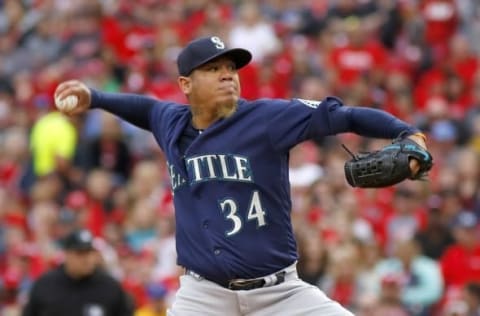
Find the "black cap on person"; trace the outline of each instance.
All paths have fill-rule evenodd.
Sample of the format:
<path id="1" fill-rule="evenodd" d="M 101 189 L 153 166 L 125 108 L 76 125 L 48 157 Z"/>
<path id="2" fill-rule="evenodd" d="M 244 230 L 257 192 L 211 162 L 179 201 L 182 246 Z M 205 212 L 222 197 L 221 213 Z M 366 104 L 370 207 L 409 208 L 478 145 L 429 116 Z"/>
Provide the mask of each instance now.
<path id="1" fill-rule="evenodd" d="M 85 229 L 79 229 L 73 231 L 66 236 L 62 241 L 62 245 L 65 250 L 94 250 L 93 239 L 93 235 L 89 230 Z"/>

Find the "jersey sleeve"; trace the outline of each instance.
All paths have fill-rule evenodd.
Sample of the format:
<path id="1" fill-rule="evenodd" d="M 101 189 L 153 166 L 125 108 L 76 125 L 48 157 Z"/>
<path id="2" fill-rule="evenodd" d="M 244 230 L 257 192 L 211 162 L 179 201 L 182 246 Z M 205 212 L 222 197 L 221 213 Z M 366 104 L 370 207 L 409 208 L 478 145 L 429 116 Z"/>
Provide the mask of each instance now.
<path id="1" fill-rule="evenodd" d="M 307 139 L 311 136 L 310 127 L 310 123 L 314 112 L 320 102 L 314 101 L 311 103 L 302 103 L 296 99 L 291 100 L 268 100 L 259 106 L 264 113 L 267 124 L 266 130 L 269 138 L 274 149 L 278 151 L 287 151 L 297 144 Z"/>
<path id="2" fill-rule="evenodd" d="M 271 111 L 267 130 L 273 146 L 277 150 L 288 150 L 297 144 L 307 139 L 318 138 L 348 132 L 355 133 L 362 136 L 380 138 L 388 138 L 392 139 L 396 137 L 402 132 L 406 132 L 412 134 L 419 131 L 415 127 L 411 126 L 388 113 L 380 110 L 364 107 L 359 107 L 345 106 L 341 100 L 335 97 L 327 97 L 323 101 L 319 101 L 296 99 L 281 101 L 275 101 L 276 109 L 272 106 L 268 107 Z"/>
<path id="3" fill-rule="evenodd" d="M 184 112 L 189 112 L 189 108 L 186 106 L 171 102 L 163 102 L 155 104 L 151 112 L 149 118 L 149 128 L 163 151 L 168 147 L 168 143 L 174 138 L 174 134 L 178 133 L 180 121 L 187 118 Z"/>

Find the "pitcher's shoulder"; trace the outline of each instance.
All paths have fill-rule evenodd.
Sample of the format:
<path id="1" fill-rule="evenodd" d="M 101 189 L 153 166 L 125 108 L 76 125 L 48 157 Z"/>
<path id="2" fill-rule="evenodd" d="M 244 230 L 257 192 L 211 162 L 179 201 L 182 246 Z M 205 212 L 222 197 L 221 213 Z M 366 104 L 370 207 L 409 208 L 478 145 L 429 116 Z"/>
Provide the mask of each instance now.
<path id="1" fill-rule="evenodd" d="M 161 113 L 166 114 L 173 116 L 182 116 L 189 113 L 190 111 L 190 105 L 175 102 L 159 100 L 156 100 L 155 105 L 154 103 L 155 110 L 157 113 Z"/>
<path id="2" fill-rule="evenodd" d="M 239 104 L 239 108 L 252 108 L 258 111 L 268 111 L 277 109 L 281 109 L 283 107 L 287 105 L 291 102 L 291 100 L 285 99 L 260 98 L 253 100 L 249 100 L 241 99 L 238 104 Z"/>

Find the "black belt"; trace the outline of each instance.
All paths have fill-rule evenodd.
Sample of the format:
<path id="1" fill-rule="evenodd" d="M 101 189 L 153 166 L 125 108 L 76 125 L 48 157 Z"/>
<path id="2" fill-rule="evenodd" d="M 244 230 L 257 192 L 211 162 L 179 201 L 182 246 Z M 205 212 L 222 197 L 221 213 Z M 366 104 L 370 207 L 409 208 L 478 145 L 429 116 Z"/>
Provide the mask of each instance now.
<path id="1" fill-rule="evenodd" d="M 236 291 L 241 290 L 251 290 L 271 286 L 280 284 L 284 282 L 285 280 L 286 271 L 281 271 L 263 278 L 247 279 L 233 279 L 226 282 L 221 282 L 210 280 L 201 276 L 192 270 L 186 269 L 185 274 L 189 275 L 197 279 L 197 280 L 206 279 L 219 285 L 225 288 Z"/>

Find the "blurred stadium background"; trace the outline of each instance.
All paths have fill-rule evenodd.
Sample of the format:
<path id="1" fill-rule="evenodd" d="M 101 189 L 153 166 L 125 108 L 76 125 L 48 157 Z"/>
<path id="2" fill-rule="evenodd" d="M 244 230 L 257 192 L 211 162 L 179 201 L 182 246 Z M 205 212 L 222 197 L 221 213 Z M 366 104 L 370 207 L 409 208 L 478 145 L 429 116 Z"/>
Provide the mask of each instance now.
<path id="1" fill-rule="evenodd" d="M 83 117 L 67 118 L 55 112 L 51 96 L 58 82 L 76 77 L 98 89 L 146 94 L 165 99 L 186 102 L 176 84 L 176 56 L 181 46 L 196 36 L 217 34 L 233 45 L 251 49 L 255 61 L 240 72 L 244 97 L 250 99 L 257 97 L 319 99 L 332 94 L 341 97 L 346 104 L 381 108 L 421 128 L 426 133 L 435 164 L 428 182 L 406 182 L 384 190 L 358 190 L 347 187 L 342 168 L 348 156 L 338 144 L 343 143 L 353 150 L 376 149 L 385 142 L 348 135 L 315 140 L 294 148 L 291 154 L 292 215 L 300 249 L 299 273 L 305 280 L 322 288 L 327 294 L 359 315 L 467 316 L 480 315 L 480 238 L 478 219 L 480 212 L 480 57 L 480 0 L 277 0 L 239 1 L 219 0 L 76 0 L 0 0 L 0 315 L 19 315 L 33 281 L 42 273 L 62 261 L 58 240 L 74 227 L 87 227 L 95 234 L 100 262 L 123 284 L 139 308 L 156 298 L 150 290 L 154 284 L 167 288 L 167 304 L 175 292 L 180 269 L 175 265 L 174 216 L 164 158 L 150 135 L 103 112 L 92 111 Z"/>

